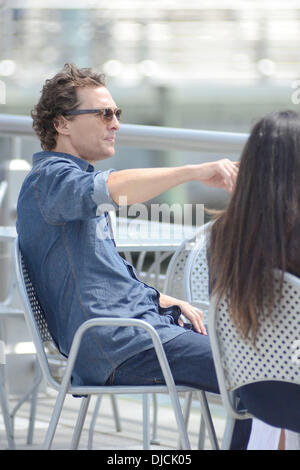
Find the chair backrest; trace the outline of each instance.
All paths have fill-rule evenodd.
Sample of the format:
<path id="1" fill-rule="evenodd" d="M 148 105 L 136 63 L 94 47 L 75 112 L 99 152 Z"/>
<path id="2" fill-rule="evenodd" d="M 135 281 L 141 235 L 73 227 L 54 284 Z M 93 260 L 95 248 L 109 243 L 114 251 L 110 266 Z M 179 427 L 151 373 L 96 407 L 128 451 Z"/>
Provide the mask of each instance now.
<path id="1" fill-rule="evenodd" d="M 300 384 L 300 365 L 296 349 L 300 342 L 300 279 L 288 273 L 284 273 L 282 297 L 280 297 L 280 281 L 281 271 L 275 270 L 275 307 L 270 315 L 266 314 L 259 321 L 255 345 L 249 340 L 242 337 L 231 320 L 227 298 L 222 298 L 218 304 L 216 298 L 212 296 L 209 310 L 208 323 L 211 344 L 219 383 L 222 396 L 227 405 L 232 406 L 230 392 L 244 385 L 255 382 L 275 380 Z"/>
<path id="2" fill-rule="evenodd" d="M 20 295 L 25 308 L 24 313 L 27 325 L 30 330 L 40 365 L 45 378 L 50 384 L 57 389 L 59 385 L 52 375 L 46 352 L 46 347 L 50 345 L 52 347 L 56 349 L 56 347 L 47 325 L 43 309 L 39 301 L 35 290 L 28 273 L 19 245 L 19 241 L 17 236 L 14 245 L 14 260 L 17 283 Z"/>
<path id="3" fill-rule="evenodd" d="M 186 264 L 189 256 L 194 247 L 198 240 L 202 237 L 202 233 L 206 225 L 200 227 L 194 234 L 186 238 L 176 250 L 172 257 L 168 266 L 166 274 L 166 278 L 164 286 L 164 293 L 168 295 L 173 296 L 179 299 L 186 300 L 186 291 L 184 283 L 184 273 Z"/>
<path id="4" fill-rule="evenodd" d="M 187 301 L 201 309 L 204 315 L 204 321 L 207 321 L 207 316 L 209 305 L 209 272 L 207 260 L 207 251 L 206 253 L 208 231 L 212 222 L 209 222 L 203 226 L 201 230 L 198 232 L 196 240 L 192 248 L 186 261 L 184 273 L 184 282 L 185 296 Z"/>

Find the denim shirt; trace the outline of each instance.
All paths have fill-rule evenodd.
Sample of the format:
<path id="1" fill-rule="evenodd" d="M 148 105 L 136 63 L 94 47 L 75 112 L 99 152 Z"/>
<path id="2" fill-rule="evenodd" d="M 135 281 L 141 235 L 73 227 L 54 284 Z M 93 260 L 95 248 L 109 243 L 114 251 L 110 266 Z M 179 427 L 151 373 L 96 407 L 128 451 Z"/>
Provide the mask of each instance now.
<path id="1" fill-rule="evenodd" d="M 104 206 L 117 207 L 110 196 L 106 182 L 109 175 L 114 170 L 102 171 L 94 171 L 94 167 L 86 161 L 71 155 L 57 152 L 39 152 L 33 155 L 33 166 L 23 183 L 18 200 L 17 213 L 17 229 L 22 253 L 37 294 L 45 313 L 48 326 L 52 336 L 62 354 L 68 355 L 75 332 L 82 323 L 90 318 L 105 317 L 132 318 L 145 320 L 155 328 L 163 343 L 172 339 L 185 331 L 176 322 L 181 310 L 177 307 L 164 309 L 159 306 L 159 292 L 137 279 L 134 268 L 119 255 L 112 233 L 109 216 Z M 117 366 L 134 355 L 153 346 L 149 334 L 143 330 L 131 327 L 96 327 L 85 332 L 71 380 L 74 385 L 95 384 L 104 384 Z"/>

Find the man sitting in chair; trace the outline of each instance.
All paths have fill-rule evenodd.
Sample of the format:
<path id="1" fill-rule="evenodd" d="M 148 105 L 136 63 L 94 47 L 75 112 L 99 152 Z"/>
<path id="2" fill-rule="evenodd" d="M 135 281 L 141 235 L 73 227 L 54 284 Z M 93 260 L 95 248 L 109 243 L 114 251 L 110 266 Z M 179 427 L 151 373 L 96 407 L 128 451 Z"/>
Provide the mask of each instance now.
<path id="1" fill-rule="evenodd" d="M 163 344 L 175 382 L 218 393 L 218 385 L 209 342 L 201 311 L 186 302 L 161 294 L 155 289 L 138 280 L 133 267 L 120 256 L 113 239 L 107 207 L 118 207 L 120 201 L 126 200 L 127 204 L 142 203 L 177 185 L 194 180 L 210 186 L 232 190 L 238 170 L 237 164 L 225 159 L 209 163 L 177 167 L 122 170 L 94 171 L 95 162 L 111 157 L 115 153 L 114 146 L 116 134 L 119 129 L 121 112 L 105 85 L 103 76 L 90 69 L 81 69 L 67 63 L 63 70 L 45 83 L 40 100 L 32 114 L 34 128 L 40 140 L 43 151 L 33 154 L 33 167 L 24 182 L 19 196 L 17 229 L 21 248 L 29 273 L 45 313 L 49 329 L 61 353 L 67 356 L 76 330 L 87 319 L 98 317 L 138 318 L 150 323 L 156 330 Z M 84 336 L 72 377 L 73 385 L 132 384 L 146 385 L 163 383 L 163 376 L 149 335 L 142 329 L 114 327 L 99 327 L 88 331 Z M 239 427 L 247 430 L 243 439 L 240 431 L 234 434 L 243 442 L 233 444 L 235 448 L 246 447 L 249 429 L 242 422 Z M 179 317 L 182 313 L 191 323 L 192 329 L 183 328 Z"/>

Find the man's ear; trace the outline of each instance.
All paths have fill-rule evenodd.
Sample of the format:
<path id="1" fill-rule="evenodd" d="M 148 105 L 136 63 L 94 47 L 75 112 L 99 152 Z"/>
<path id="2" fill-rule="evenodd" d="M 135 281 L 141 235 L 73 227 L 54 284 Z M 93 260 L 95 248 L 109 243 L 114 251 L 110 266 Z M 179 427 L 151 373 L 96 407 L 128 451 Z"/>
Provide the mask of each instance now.
<path id="1" fill-rule="evenodd" d="M 59 134 L 65 135 L 69 135 L 70 131 L 70 126 L 69 121 L 63 116 L 61 115 L 54 118 L 53 123 L 54 127 L 58 133 Z"/>

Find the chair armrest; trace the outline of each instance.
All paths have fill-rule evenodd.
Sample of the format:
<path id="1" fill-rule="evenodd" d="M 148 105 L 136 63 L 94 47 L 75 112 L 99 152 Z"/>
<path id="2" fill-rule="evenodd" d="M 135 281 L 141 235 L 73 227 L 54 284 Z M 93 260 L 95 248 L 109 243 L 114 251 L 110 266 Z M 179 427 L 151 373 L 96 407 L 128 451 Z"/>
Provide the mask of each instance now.
<path id="1" fill-rule="evenodd" d="M 182 430 L 181 434 L 182 442 L 186 449 L 190 448 L 189 440 L 187 434 L 177 391 L 171 371 L 158 334 L 152 326 L 143 320 L 133 319 L 107 318 L 97 318 L 88 320 L 79 327 L 76 332 L 71 347 L 69 357 L 67 363 L 65 374 L 60 385 L 56 402 L 56 408 L 59 412 L 62 408 L 65 396 L 68 390 L 72 393 L 72 387 L 69 388 L 72 370 L 75 362 L 83 334 L 90 328 L 97 326 L 117 326 L 126 327 L 128 326 L 141 328 L 147 331 L 150 335 L 157 354 L 158 358 L 174 410 L 176 421 L 180 429 Z M 87 394 L 89 394 L 88 389 L 92 388 L 83 386 L 81 389 L 80 395 L 85 395 L 84 388 L 86 388 Z M 105 387 L 98 387 L 98 391 L 105 389 Z M 93 388 L 97 390 L 97 386 Z M 59 416 L 57 415 L 57 421 Z"/>
<path id="2" fill-rule="evenodd" d="M 172 393 L 176 393 L 176 388 L 172 374 L 159 336 L 155 329 L 148 323 L 143 320 L 133 319 L 109 318 L 96 318 L 85 321 L 77 330 L 74 336 L 67 362 L 65 374 L 62 381 L 62 386 L 67 388 L 70 381 L 72 372 L 77 356 L 83 335 L 88 329 L 99 326 L 137 327 L 147 331 L 151 337 L 162 371 L 164 377 L 168 388 Z"/>

